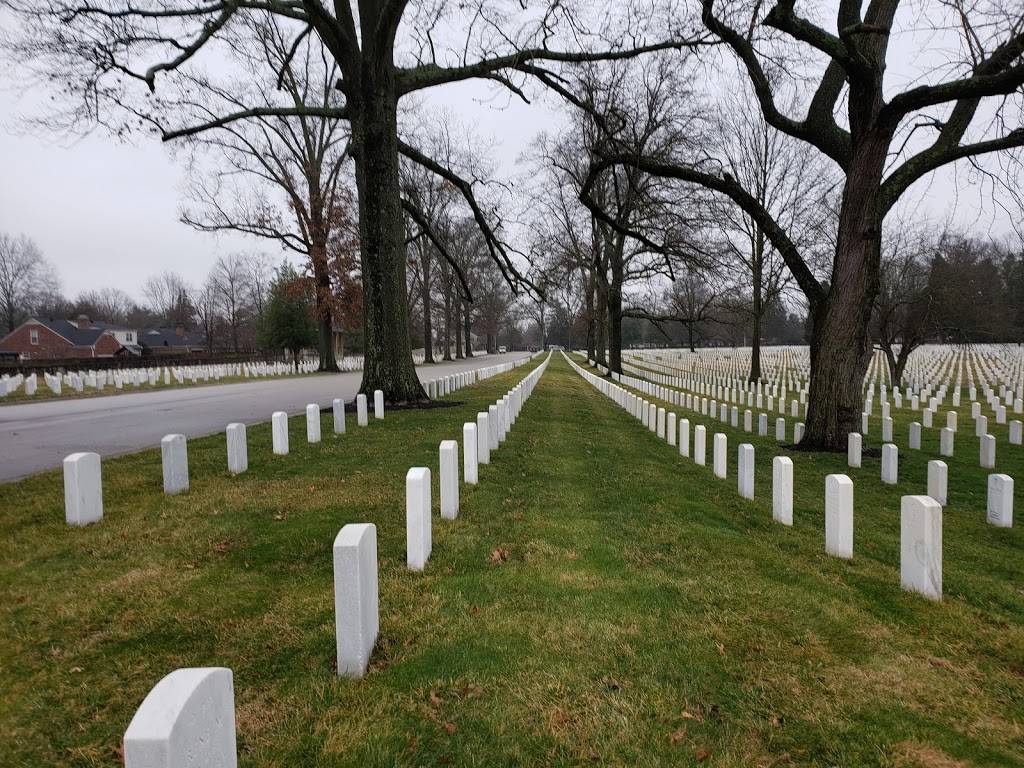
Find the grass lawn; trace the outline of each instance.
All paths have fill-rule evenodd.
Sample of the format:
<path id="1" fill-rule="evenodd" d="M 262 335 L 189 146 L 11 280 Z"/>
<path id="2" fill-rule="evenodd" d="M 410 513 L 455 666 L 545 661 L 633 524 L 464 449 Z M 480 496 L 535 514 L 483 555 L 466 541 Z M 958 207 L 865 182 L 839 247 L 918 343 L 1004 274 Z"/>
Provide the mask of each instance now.
<path id="1" fill-rule="evenodd" d="M 774 442 L 743 436 L 758 447 L 756 502 L 735 494 L 736 446 L 742 433 L 705 418 L 708 431 L 730 434 L 728 481 L 685 459 L 581 379 L 557 354 L 503 446 L 481 470 L 478 487 L 461 486 L 462 513 L 451 523 L 434 516 L 434 553 L 423 575 L 405 570 L 404 477 L 409 466 L 431 466 L 435 485 L 438 442 L 461 436 L 461 426 L 527 373 L 526 366 L 454 393 L 459 407 L 390 413 L 385 422 L 335 438 L 324 415 L 322 445 L 305 445 L 303 419 L 291 419 L 291 455 L 271 456 L 269 425 L 249 428 L 250 472 L 234 479 L 226 474 L 222 436 L 191 441 L 192 490 L 180 497 L 163 497 L 157 450 L 104 462 L 106 516 L 101 524 L 78 530 L 64 526 L 61 476 L 54 472 L 1 487 L 0 616 L 0 766 L 116 766 L 121 737 L 137 706 L 162 675 L 182 666 L 228 666 L 234 671 L 240 766 L 542 765 L 894 766 L 1024 766 L 1024 533 L 985 525 L 983 473 L 976 458 L 950 467 L 951 500 L 944 519 L 944 602 L 936 604 L 899 590 L 899 494 L 923 491 L 925 458 L 902 460 L 899 488 L 881 486 L 876 458 L 855 471 L 855 557 L 850 563 L 823 554 L 823 474 L 845 470 L 845 457 L 794 453 L 797 492 L 792 530 L 771 522 L 769 464 Z M 339 528 L 350 521 L 377 524 L 380 568 L 381 632 L 368 676 L 356 682 L 335 677 L 331 545 Z"/>
<path id="2" fill-rule="evenodd" d="M 80 394 L 68 385 L 62 385 L 62 394 L 58 395 L 54 394 L 40 376 L 38 387 L 34 395 L 26 395 L 23 385 L 15 392 L 0 398 L 0 406 L 58 400 L 62 401 L 145 392 L 149 392 L 248 382 L 272 380 L 287 377 L 283 375 L 259 377 L 225 376 L 218 380 L 211 379 L 207 381 L 197 380 L 194 384 L 187 379 L 180 385 L 172 378 L 172 384 L 165 385 L 161 376 L 156 385 L 149 385 L 148 382 L 135 386 L 126 382 L 121 390 L 110 384 L 99 390 L 87 387 Z M 321 372 L 291 374 L 292 378 L 316 375 Z"/>

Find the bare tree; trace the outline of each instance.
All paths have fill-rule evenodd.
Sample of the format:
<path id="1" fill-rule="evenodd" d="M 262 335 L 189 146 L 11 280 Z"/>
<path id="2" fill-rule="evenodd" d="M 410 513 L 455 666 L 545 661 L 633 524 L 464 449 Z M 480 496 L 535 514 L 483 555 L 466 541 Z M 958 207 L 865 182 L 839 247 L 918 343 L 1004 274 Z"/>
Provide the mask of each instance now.
<path id="1" fill-rule="evenodd" d="M 152 312 L 160 318 L 162 322 L 169 323 L 183 322 L 188 318 L 183 315 L 190 289 L 184 278 L 176 272 L 168 270 L 150 277 L 143 283 L 143 293 Z"/>
<path id="2" fill-rule="evenodd" d="M 327 110 L 340 106 L 340 94 L 333 88 L 339 72 L 315 38 L 291 40 L 292 31 L 271 15 L 244 18 L 243 30 L 228 37 L 233 60 L 257 86 L 240 92 L 223 88 L 202 75 L 188 78 L 198 96 L 182 105 L 198 120 L 210 119 L 218 110 L 239 109 L 258 103 L 261 114 L 188 136 L 196 167 L 189 193 L 194 205 L 182 211 L 182 220 L 200 230 L 210 232 L 236 231 L 275 241 L 285 249 L 301 255 L 314 279 L 321 370 L 337 370 L 332 343 L 332 288 L 327 249 L 336 229 L 344 225 L 352 201 L 342 172 L 347 158 L 348 135 L 346 122 L 306 112 L 306 107 Z M 280 93 L 299 113 L 273 114 Z M 213 159 L 213 173 L 207 172 L 201 161 Z"/>
<path id="3" fill-rule="evenodd" d="M 115 323 L 125 323 L 136 305 L 130 296 L 122 290 L 110 287 L 103 288 L 84 292 L 78 296 L 75 303 L 79 312 L 87 312 L 93 319 L 106 320 Z"/>
<path id="4" fill-rule="evenodd" d="M 893 386 L 902 386 L 903 374 L 908 360 L 913 351 L 925 342 L 933 331 L 933 297 L 929 281 L 928 242 L 924 233 L 919 228 L 900 222 L 887 225 L 883 245 L 879 292 L 875 301 L 873 325 L 878 344 L 885 354 Z"/>
<path id="5" fill-rule="evenodd" d="M 56 280 L 54 274 L 34 241 L 23 235 L 16 237 L 0 232 L 0 317 L 8 332 L 12 331 L 22 322 L 38 299 L 48 292 L 56 292 Z"/>
<path id="6" fill-rule="evenodd" d="M 778 220 L 712 156 L 664 159 L 639 157 L 629 148 L 608 152 L 592 170 L 594 177 L 619 164 L 652 174 L 697 184 L 729 198 L 757 221 L 781 255 L 808 303 L 811 323 L 811 375 L 806 429 L 801 445 L 809 449 L 845 450 L 847 433 L 857 431 L 862 410 L 862 380 L 872 353 L 869 322 L 879 284 L 882 228 L 885 215 L 913 184 L 941 166 L 965 160 L 977 167 L 983 155 L 999 152 L 1005 157 L 1024 144 L 1024 129 L 1018 117 L 1024 80 L 1024 25 L 1019 4 L 942 2 L 906 8 L 905 18 L 897 18 L 900 0 L 840 0 L 832 30 L 797 12 L 793 0 L 765 4 L 757 0 L 739 0 L 722 4 L 701 0 L 703 25 L 733 52 L 746 74 L 767 124 L 813 147 L 841 169 L 842 189 L 834 252 L 827 283 L 818 278 L 809 259 Z M 921 45 L 920 32 L 956 38 L 949 47 L 964 52 L 960 61 L 937 57 L 932 72 L 915 72 L 911 87 L 886 94 L 883 75 L 890 76 L 889 47 Z M 804 104 L 786 110 L 784 91 L 800 92 L 812 75 L 801 68 L 822 67 Z"/>
<path id="7" fill-rule="evenodd" d="M 237 354 L 240 350 L 240 336 L 243 327 L 251 315 L 249 299 L 253 292 L 249 282 L 251 275 L 250 260 L 239 253 L 217 258 L 208 278 L 208 286 L 213 291 L 220 315 L 230 336 L 232 350 Z"/>
<path id="8" fill-rule="evenodd" d="M 426 398 L 412 363 L 405 292 L 405 236 L 399 178 L 399 156 L 405 156 L 455 185 L 472 210 L 497 267 L 516 290 L 524 282 L 509 247 L 477 202 L 474 187 L 458 174 L 400 138 L 398 116 L 400 100 L 429 89 L 472 79 L 486 79 L 524 98 L 523 82 L 528 76 L 547 84 L 560 68 L 576 63 L 634 57 L 651 51 L 699 43 L 699 39 L 683 35 L 647 44 L 648 30 L 679 30 L 669 4 L 586 15 L 585 8 L 553 0 L 545 7 L 527 9 L 519 4 L 475 1 L 452 10 L 430 3 L 418 5 L 402 0 L 369 0 L 325 6 L 316 0 L 197 3 L 193 0 L 168 0 L 154 7 L 118 0 L 98 5 L 82 0 L 56 0 L 43 6 L 23 0 L 6 0 L 29 28 L 14 54 L 57 78 L 72 99 L 70 123 L 114 122 L 111 106 L 157 128 L 165 140 L 195 135 L 240 121 L 261 117 L 307 115 L 348 121 L 359 202 L 359 235 L 364 286 L 365 362 L 362 391 L 383 390 L 388 401 L 418 401 Z M 345 103 L 327 107 L 281 99 L 270 106 L 258 103 L 219 107 L 207 119 L 193 120 L 175 107 L 176 89 L 199 69 L 200 54 L 232 34 L 239 16 L 272 14 L 290 32 L 289 52 L 309 37 L 318 38 L 338 69 L 337 88 Z M 133 97 L 140 84 L 162 96 L 148 105 Z M 222 89 L 234 96 L 235 85 Z"/>
<path id="9" fill-rule="evenodd" d="M 835 183 L 831 168 L 823 157 L 810 146 L 772 128 L 750 97 L 734 97 L 723 99 L 730 106 L 720 122 L 723 162 L 732 178 L 750 192 L 760 206 L 771 213 L 802 251 L 809 258 L 826 246 L 831 212 L 827 199 Z M 758 221 L 728 198 L 711 197 L 711 220 L 718 224 L 727 268 L 734 270 L 740 283 L 749 287 L 741 292 L 747 299 L 735 303 L 734 312 L 748 316 L 751 333 L 751 356 L 749 382 L 760 380 L 762 321 L 767 309 L 782 298 L 792 285 L 792 276 L 781 255 Z"/>

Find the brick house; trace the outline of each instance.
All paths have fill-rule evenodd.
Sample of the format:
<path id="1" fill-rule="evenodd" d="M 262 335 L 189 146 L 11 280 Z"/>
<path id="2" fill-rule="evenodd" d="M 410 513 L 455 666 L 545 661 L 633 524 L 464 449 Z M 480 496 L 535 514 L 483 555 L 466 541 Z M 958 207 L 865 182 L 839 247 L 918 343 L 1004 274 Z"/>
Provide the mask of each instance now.
<path id="1" fill-rule="evenodd" d="M 145 349 L 147 354 L 158 355 L 176 354 L 177 355 L 202 353 L 206 351 L 206 344 L 202 337 L 185 329 L 184 325 L 180 323 L 173 327 L 150 328 L 142 330 L 138 335 L 138 342 Z"/>
<path id="2" fill-rule="evenodd" d="M 84 315 L 80 315 L 76 320 L 31 318 L 0 340 L 0 353 L 15 354 L 22 360 L 111 357 L 126 353 L 125 345 L 118 339 L 118 334 L 127 339 L 129 333 L 134 340 L 134 332 L 127 329 L 115 328 L 108 324 L 94 324 Z"/>

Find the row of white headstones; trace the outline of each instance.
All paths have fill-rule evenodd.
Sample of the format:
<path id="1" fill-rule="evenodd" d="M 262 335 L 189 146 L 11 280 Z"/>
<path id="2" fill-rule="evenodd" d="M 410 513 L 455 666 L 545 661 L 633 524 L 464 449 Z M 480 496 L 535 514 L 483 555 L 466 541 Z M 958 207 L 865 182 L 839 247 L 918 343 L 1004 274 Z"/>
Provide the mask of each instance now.
<path id="1" fill-rule="evenodd" d="M 928 495 L 906 495 L 901 498 L 901 584 L 903 588 L 940 601 L 942 593 L 942 509 L 947 495 L 947 475 L 944 461 L 929 462 Z M 694 426 L 692 453 L 690 447 L 690 423 L 605 378 L 596 376 L 569 360 L 574 369 L 588 382 L 639 420 L 643 425 L 673 446 L 678 445 L 680 455 L 690 457 L 700 466 L 706 465 L 707 431 L 704 425 Z M 829 474 L 825 483 L 825 547 L 828 554 L 847 559 L 853 557 L 853 482 L 847 475 Z M 787 456 L 778 456 L 773 459 L 772 487 L 773 519 L 785 525 L 793 525 L 793 461 Z M 988 522 L 999 527 L 1012 526 L 1013 479 L 1005 475 L 992 475 L 989 479 Z M 738 492 L 743 498 L 754 499 L 754 446 L 744 443 L 738 449 Z M 726 479 L 728 442 L 726 434 L 718 433 L 713 436 L 712 465 L 715 476 Z M 883 450 L 882 477 L 885 482 L 896 483 L 896 446 L 889 446 L 890 451 Z M 648 394 L 674 403 L 673 393 L 644 381 L 621 377 L 628 387 L 657 389 Z M 850 466 L 860 466 L 860 435 L 857 440 L 851 440 Z M 751 432 L 748 410 L 745 427 Z M 724 409 L 720 419 L 727 420 Z M 855 446 L 857 463 L 853 464 Z"/>
<path id="2" fill-rule="evenodd" d="M 68 455 L 63 461 L 66 523 L 73 526 L 83 526 L 101 521 L 103 514 L 102 474 L 100 455 L 90 452 L 79 452 Z M 171 434 L 163 437 L 160 443 L 164 493 L 172 496 L 189 490 L 189 471 L 186 435 Z M 528 358 L 434 379 L 427 382 L 427 388 L 432 398 L 445 396 L 481 380 L 524 364 Z M 247 430 L 245 423 L 231 423 L 226 426 L 227 463 L 229 472 L 235 475 L 248 471 L 248 453 Z M 275 455 L 287 455 L 289 451 L 288 413 L 276 410 L 272 415 L 272 450 Z M 307 441 L 312 444 L 321 442 L 320 406 L 312 402 L 305 408 Z M 346 429 L 345 403 L 337 397 L 332 403 L 334 434 L 344 434 Z M 355 400 L 359 427 L 369 424 L 367 396 L 360 393 Z M 374 415 L 377 420 L 384 420 L 384 396 L 380 389 L 374 392 Z"/>
<path id="3" fill-rule="evenodd" d="M 780 415 L 786 413 L 786 386 L 736 381 L 710 381 L 699 375 L 681 376 L 669 366 L 648 360 L 637 352 L 637 359 L 650 369 L 663 371 L 658 373 L 623 362 L 623 369 L 648 380 L 692 390 L 730 402 L 742 402 L 762 408 L 766 398 L 768 411 L 774 410 L 776 396 Z M 925 384 L 916 395 L 908 391 L 906 399 L 898 387 L 893 389 L 893 406 L 888 403 L 886 385 L 880 385 L 882 440 L 893 442 L 893 422 L 889 408 L 903 409 L 905 401 L 915 413 L 924 405 L 921 422 L 913 422 L 909 429 L 909 448 L 920 449 L 922 424 L 924 428 L 933 428 L 933 419 L 948 394 L 947 384 Z M 995 387 L 983 382 L 982 392 L 997 425 L 1008 424 L 1008 442 L 1012 445 L 1024 445 L 1024 425 L 1021 420 L 1008 420 L 1008 408 L 1017 414 L 1024 414 L 1024 400 L 1021 395 L 1022 382 L 1016 388 L 1004 383 L 997 392 Z M 966 391 L 971 402 L 971 415 L 975 422 L 975 433 L 979 437 L 982 467 L 994 469 L 996 437 L 988 433 L 988 417 L 981 413 L 981 403 L 976 401 L 977 389 L 972 383 Z M 940 431 L 941 454 L 952 457 L 954 438 L 957 428 L 957 413 L 949 410 L 946 415 L 946 427 Z M 874 382 L 868 388 L 861 423 L 861 433 L 868 434 L 870 418 L 873 414 Z M 794 418 L 807 411 L 807 384 L 798 389 L 799 399 L 790 400 L 790 416 Z M 952 392 L 953 408 L 960 407 L 962 389 L 956 383 Z M 802 432 L 802 424 L 794 427 L 796 434 Z"/>
<path id="4" fill-rule="evenodd" d="M 233 678 L 229 668 L 178 668 L 156 684 L 141 704 L 123 737 L 125 768 L 234 768 L 237 764 Z M 337 671 L 340 676 L 359 677 L 365 674 L 379 629 L 379 606 L 376 525 L 369 523 L 346 524 L 338 533 L 333 546 Z M 480 464 L 489 464 L 491 453 L 498 449 L 547 366 L 547 359 L 473 422 L 463 425 L 464 482 L 478 484 Z M 431 488 L 429 468 L 410 468 L 406 478 L 407 564 L 410 570 L 422 571 L 431 552 Z M 454 520 L 459 510 L 458 443 L 448 439 L 440 445 L 441 517 Z M 161 442 L 165 493 L 179 493 L 188 489 L 187 456 L 184 436 L 171 434 Z M 476 381 L 528 363 L 529 358 L 437 380 L 435 392 L 447 394 Z M 228 427 L 229 464 L 245 472 L 245 425 L 235 424 Z M 278 411 L 273 418 L 274 453 L 287 453 L 287 414 Z M 313 404 L 307 407 L 307 438 L 311 443 L 320 442 L 320 408 Z M 72 486 L 81 487 L 82 458 L 65 465 L 66 503 L 68 499 L 69 466 L 73 467 Z M 333 402 L 335 432 L 345 433 L 344 403 L 337 399 Z M 356 399 L 358 424 L 365 427 L 369 422 L 366 396 L 361 394 Z M 377 390 L 374 397 L 375 418 L 384 419 L 383 395 Z M 95 454 L 76 454 L 94 457 L 94 478 L 99 487 L 99 457 Z"/>
<path id="5" fill-rule="evenodd" d="M 120 390 L 127 386 L 140 387 L 144 385 L 155 386 L 162 380 L 163 386 L 170 386 L 172 382 L 181 385 L 187 380 L 191 383 L 215 381 L 231 376 L 249 378 L 293 375 L 297 373 L 310 373 L 318 369 L 318 360 L 300 362 L 298 370 L 286 363 L 252 363 L 188 366 L 155 367 L 147 368 L 73 371 L 60 374 L 43 373 L 43 383 L 54 395 L 61 395 L 66 385 L 73 393 L 83 393 L 86 388 L 102 392 L 108 385 Z M 39 382 L 36 372 L 26 376 L 20 374 L 0 376 L 0 398 L 16 392 L 23 386 L 26 396 L 34 396 L 38 390 Z"/>
<path id="6" fill-rule="evenodd" d="M 644 372 L 644 378 L 614 375 L 614 379 L 649 394 L 657 394 L 660 398 L 713 417 L 720 411 L 720 420 L 725 423 L 731 417 L 731 426 L 739 427 L 739 412 L 738 408 L 665 387 L 656 382 L 663 376 Z M 987 517 L 992 524 L 1008 528 L 1012 523 L 1013 477 L 1003 473 L 992 473 L 987 480 Z M 994 436 L 985 433 L 988 420 L 978 414 L 977 402 L 972 409 L 976 417 L 976 435 L 979 440 L 979 467 L 994 470 L 996 461 L 996 441 Z M 929 492 L 945 507 L 948 482 L 948 467 L 944 461 L 934 460 L 928 464 Z M 898 482 L 898 447 L 891 441 L 882 445 L 881 482 L 894 486 Z M 954 439 L 956 431 L 956 411 L 950 411 L 946 427 L 940 431 L 940 454 L 946 458 L 954 456 Z M 852 469 L 861 467 L 863 435 L 851 432 L 848 436 L 848 464 Z M 911 450 L 921 450 L 921 424 L 914 422 L 909 425 L 909 446 Z M 888 416 L 888 403 L 883 401 L 883 440 L 892 441 L 892 419 Z M 779 416 L 775 422 L 775 439 L 781 443 L 786 440 L 786 421 Z M 1021 441 L 1021 421 L 1010 423 L 1010 443 L 1019 445 Z M 758 434 L 766 437 L 768 430 L 768 414 L 758 412 Z M 793 443 L 800 443 L 805 425 L 798 421 L 793 427 Z M 748 409 L 743 412 L 744 431 L 752 432 L 752 411 Z M 868 424 L 866 413 L 861 423 L 863 432 L 867 433 Z M 678 383 L 673 377 L 664 377 L 665 382 Z M 797 402 L 793 401 L 792 415 L 797 414 Z M 768 395 L 768 408 L 772 408 L 772 398 Z M 756 403 L 762 403 L 759 394 Z M 930 418 L 925 423 L 930 426 Z"/>

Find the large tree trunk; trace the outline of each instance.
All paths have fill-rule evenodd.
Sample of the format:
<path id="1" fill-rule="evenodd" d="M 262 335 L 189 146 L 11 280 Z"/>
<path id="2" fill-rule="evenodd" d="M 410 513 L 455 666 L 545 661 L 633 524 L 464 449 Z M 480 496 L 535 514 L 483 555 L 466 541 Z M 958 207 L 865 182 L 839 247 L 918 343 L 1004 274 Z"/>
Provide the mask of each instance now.
<path id="1" fill-rule="evenodd" d="M 880 137 L 878 141 L 864 140 L 860 151 L 856 152 L 849 170 L 840 213 L 836 250 L 828 295 L 822 300 L 811 304 L 812 329 L 809 407 L 802 447 L 838 451 L 846 450 L 848 432 L 859 432 L 863 406 L 862 384 L 872 353 L 869 325 L 872 308 L 878 291 L 881 242 L 881 216 L 878 209 L 877 197 L 888 141 Z"/>
<path id="2" fill-rule="evenodd" d="M 352 135 L 359 204 L 359 227 L 363 290 L 365 357 L 361 393 L 369 394 L 378 389 L 382 390 L 386 401 L 395 403 L 427 400 L 413 363 L 406 292 L 406 268 L 403 215 L 399 184 L 399 162 L 394 73 L 392 66 L 372 67 L 363 68 L 359 91 L 360 103 L 353 106 Z"/>
<path id="3" fill-rule="evenodd" d="M 443 294 L 444 306 L 444 341 L 443 360 L 448 361 L 452 360 L 451 346 L 452 328 L 452 289 L 450 281 L 446 281 Z M 456 342 L 457 352 L 457 356 L 461 359 L 461 350 L 458 349 L 458 338 Z"/>
<path id="4" fill-rule="evenodd" d="M 463 300 L 462 307 L 463 305 L 465 358 L 473 358 L 471 328 L 471 314 L 470 305 L 468 301 Z"/>
<path id="5" fill-rule="evenodd" d="M 598 279 L 597 288 L 597 305 L 595 315 L 595 326 L 596 332 L 595 345 L 596 349 L 594 359 L 597 363 L 607 367 L 607 285 L 605 281 Z"/>
<path id="6" fill-rule="evenodd" d="M 595 280 L 591 271 L 587 279 L 585 288 L 586 300 L 587 334 L 587 355 L 588 359 L 594 360 L 596 344 L 596 333 L 594 312 L 595 310 Z"/>

